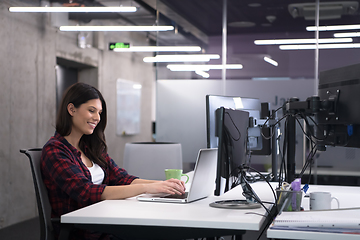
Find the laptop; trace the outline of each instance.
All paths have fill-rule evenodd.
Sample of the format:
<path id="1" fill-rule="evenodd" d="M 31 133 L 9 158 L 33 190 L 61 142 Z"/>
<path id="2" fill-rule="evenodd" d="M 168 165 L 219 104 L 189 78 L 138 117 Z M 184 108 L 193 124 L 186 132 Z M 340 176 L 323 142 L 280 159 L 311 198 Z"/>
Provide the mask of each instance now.
<path id="1" fill-rule="evenodd" d="M 189 191 L 182 195 L 160 194 L 146 194 L 138 196 L 136 200 L 143 201 L 176 203 L 187 203 L 202 199 L 207 197 L 212 194 L 214 190 L 216 173 L 217 159 L 217 148 L 211 149 L 200 149 L 198 155 L 196 162 L 191 185 Z"/>

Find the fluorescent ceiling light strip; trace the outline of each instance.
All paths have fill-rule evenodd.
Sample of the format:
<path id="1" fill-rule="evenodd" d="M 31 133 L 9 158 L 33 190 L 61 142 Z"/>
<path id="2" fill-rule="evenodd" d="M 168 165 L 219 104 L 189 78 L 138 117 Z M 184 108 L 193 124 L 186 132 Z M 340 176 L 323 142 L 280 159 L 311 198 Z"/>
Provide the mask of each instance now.
<path id="1" fill-rule="evenodd" d="M 203 72 L 205 71 L 198 70 L 196 71 L 195 72 L 195 73 L 203 77 L 204 78 L 209 78 L 210 74 L 209 76 L 209 73 Z"/>
<path id="2" fill-rule="evenodd" d="M 273 80 L 271 81 L 278 80 L 291 80 L 291 78 L 287 77 L 261 77 L 263 78 L 259 77 L 254 77 L 256 78 L 252 78 L 252 80 L 261 80 L 259 81 L 266 80 L 264 81 L 269 80 Z"/>
<path id="3" fill-rule="evenodd" d="M 218 59 L 221 57 L 217 54 L 190 54 L 186 55 L 157 55 L 154 57 L 146 57 L 142 60 L 145 62 L 207 62 L 211 60 L 212 59 Z"/>
<path id="4" fill-rule="evenodd" d="M 60 31 L 167 31 L 172 30 L 175 28 L 172 26 L 60 26 Z"/>
<path id="5" fill-rule="evenodd" d="M 354 48 L 360 48 L 360 43 L 353 43 L 349 44 L 319 44 L 318 47 L 320 49 L 335 49 Z M 317 47 L 317 45 L 281 45 L 278 47 L 282 50 L 301 50 L 312 49 L 316 49 Z"/>
<path id="6" fill-rule="evenodd" d="M 278 66 L 278 62 L 277 62 L 274 60 L 268 57 L 264 57 L 264 61 L 265 61 L 275 66 Z"/>
<path id="7" fill-rule="evenodd" d="M 360 32 L 351 32 L 347 33 L 335 33 L 334 36 L 335 37 L 337 38 L 338 36 L 339 38 L 346 37 L 360 37 Z"/>
<path id="8" fill-rule="evenodd" d="M 136 12 L 138 8 L 134 7 L 10 7 L 9 10 L 11 12 Z"/>
<path id="9" fill-rule="evenodd" d="M 324 26 L 319 26 L 318 31 L 327 31 L 344 30 L 349 30 L 360 29 L 360 25 L 356 24 L 358 25 L 342 25 Z M 310 31 L 316 31 L 317 29 L 317 27 L 315 26 L 309 26 L 305 28 L 307 29 L 305 30 Z"/>
<path id="10" fill-rule="evenodd" d="M 141 89 L 142 87 L 142 85 L 140 84 L 133 84 L 133 89 Z"/>
<path id="11" fill-rule="evenodd" d="M 254 41 L 255 45 L 271 45 L 290 44 L 305 44 L 316 43 L 316 39 L 314 38 L 312 39 L 284 39 L 264 40 L 256 40 Z M 326 38 L 322 39 L 318 39 L 318 42 L 321 43 L 338 43 L 353 42 L 353 39 L 351 38 Z"/>
<path id="12" fill-rule="evenodd" d="M 206 71 L 218 69 L 223 69 L 223 65 L 194 65 L 180 64 L 178 65 L 174 64 L 170 65 L 172 64 L 168 65 L 166 67 L 172 71 L 195 71 L 199 70 L 202 71 Z M 244 67 L 240 64 L 228 64 L 224 66 L 227 69 L 241 69 Z"/>
<path id="13" fill-rule="evenodd" d="M 112 51 L 117 52 L 197 52 L 201 51 L 201 47 L 197 46 L 132 46 L 134 47 L 126 48 L 116 48 Z"/>

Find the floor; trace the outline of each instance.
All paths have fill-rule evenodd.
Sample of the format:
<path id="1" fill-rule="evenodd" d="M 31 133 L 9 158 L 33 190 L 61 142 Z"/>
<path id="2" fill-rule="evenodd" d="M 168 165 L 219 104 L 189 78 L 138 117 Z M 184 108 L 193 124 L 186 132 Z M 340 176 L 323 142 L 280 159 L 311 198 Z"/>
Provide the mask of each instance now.
<path id="1" fill-rule="evenodd" d="M 3 240 L 39 240 L 40 238 L 39 222 L 38 218 L 34 218 L 29 220 L 1 229 L 0 230 L 0 239 Z M 259 234 L 258 232 L 254 231 L 247 231 L 242 240 L 255 240 L 258 238 Z M 267 240 L 266 236 L 266 232 L 261 236 L 260 240 Z M 227 236 L 223 238 L 225 239 L 223 240 L 231 240 L 232 238 L 228 236 Z"/>
<path id="2" fill-rule="evenodd" d="M 34 218 L 29 220 L 16 224 L 10 226 L 2 229 L 0 229 L 0 239 L 3 240 L 25 240 L 23 239 L 30 240 L 39 240 L 40 238 L 40 233 L 39 220 L 38 218 Z"/>

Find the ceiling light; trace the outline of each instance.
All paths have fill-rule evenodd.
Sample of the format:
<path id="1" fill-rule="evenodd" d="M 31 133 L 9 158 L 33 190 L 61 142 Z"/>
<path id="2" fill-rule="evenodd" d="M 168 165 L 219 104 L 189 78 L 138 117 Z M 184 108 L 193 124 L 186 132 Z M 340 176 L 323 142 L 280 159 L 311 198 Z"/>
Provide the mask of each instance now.
<path id="1" fill-rule="evenodd" d="M 265 56 L 264 58 L 264 62 L 265 61 L 275 66 L 278 66 L 278 62 L 277 62 L 274 60 L 270 58 Z"/>
<path id="2" fill-rule="evenodd" d="M 251 7 L 261 7 L 262 6 L 261 3 L 249 3 L 248 6 Z"/>
<path id="3" fill-rule="evenodd" d="M 199 70 L 202 71 L 206 71 L 218 69 L 223 69 L 223 65 L 191 65 L 181 64 L 177 65 L 173 64 L 171 65 L 166 65 L 168 66 L 166 67 L 172 71 L 195 71 Z M 227 69 L 241 69 L 244 67 L 240 64 L 228 64 L 224 66 Z"/>
<path id="4" fill-rule="evenodd" d="M 239 22 L 234 22 L 228 23 L 228 26 L 231 27 L 236 27 L 243 28 L 252 27 L 256 25 L 254 22 L 246 21 L 237 21 Z"/>
<path id="5" fill-rule="evenodd" d="M 256 40 L 254 41 L 255 45 L 268 45 L 287 44 L 304 44 L 315 43 L 317 42 L 315 38 L 311 38 L 313 39 L 283 39 L 263 40 Z M 336 43 L 353 42 L 353 39 L 351 38 L 325 38 L 323 39 L 318 39 L 318 43 Z"/>
<path id="6" fill-rule="evenodd" d="M 266 19 L 271 23 L 273 23 L 277 18 L 277 17 L 273 15 L 270 15 L 266 16 Z"/>
<path id="7" fill-rule="evenodd" d="M 9 10 L 11 12 L 86 12 L 134 12 L 138 11 L 136 7 L 10 7 Z"/>
<path id="8" fill-rule="evenodd" d="M 141 89 L 142 87 L 142 85 L 140 84 L 133 84 L 133 89 Z"/>
<path id="9" fill-rule="evenodd" d="M 172 26 L 60 26 L 60 31 L 167 31 L 172 30 L 175 28 Z"/>
<path id="10" fill-rule="evenodd" d="M 157 55 L 154 57 L 146 57 L 142 60 L 145 62 L 207 62 L 211 60 L 212 59 L 218 59 L 221 57 L 217 54 L 191 54 L 186 55 Z"/>
<path id="11" fill-rule="evenodd" d="M 343 25 L 325 26 L 320 26 L 318 27 L 318 31 L 328 31 L 345 30 L 349 30 L 360 29 L 360 25 L 358 24 L 356 25 Z M 305 30 L 310 31 L 316 31 L 317 29 L 317 27 L 315 26 L 309 26 L 305 28 L 307 29 Z"/>
<path id="12" fill-rule="evenodd" d="M 134 47 L 126 48 L 116 48 L 112 51 L 117 52 L 197 52 L 201 51 L 201 47 L 197 46 L 132 46 Z"/>
<path id="13" fill-rule="evenodd" d="M 351 32 L 347 33 L 336 33 L 335 32 L 334 37 L 360 37 L 360 32 Z"/>
<path id="14" fill-rule="evenodd" d="M 273 25 L 269 23 L 261 23 L 261 26 L 264 27 L 270 27 Z"/>
<path id="15" fill-rule="evenodd" d="M 328 44 L 310 45 L 281 45 L 278 47 L 282 50 L 301 50 L 312 49 L 316 49 L 318 45 L 318 49 L 335 49 L 354 48 L 360 48 L 360 43 L 350 43 L 348 44 Z"/>
<path id="16" fill-rule="evenodd" d="M 256 78 L 252 78 L 252 80 L 261 80 L 259 81 L 264 80 L 273 80 L 271 81 L 276 80 L 291 80 L 291 78 L 287 77 L 254 77 Z"/>
<path id="17" fill-rule="evenodd" d="M 195 73 L 203 77 L 204 78 L 209 78 L 210 74 L 209 76 L 209 73 L 203 72 L 205 71 L 198 70 L 196 71 L 195 72 Z"/>

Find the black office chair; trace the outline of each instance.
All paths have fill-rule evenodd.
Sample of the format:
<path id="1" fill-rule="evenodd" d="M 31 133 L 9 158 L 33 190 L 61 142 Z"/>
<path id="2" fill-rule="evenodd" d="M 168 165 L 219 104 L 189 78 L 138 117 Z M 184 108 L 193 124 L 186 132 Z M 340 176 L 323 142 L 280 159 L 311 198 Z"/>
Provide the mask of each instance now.
<path id="1" fill-rule="evenodd" d="M 20 152 L 25 154 L 29 159 L 31 167 L 34 185 L 36 196 L 38 210 L 40 222 L 40 240 L 54 240 L 54 236 L 52 222 L 60 222 L 60 219 L 51 219 L 51 206 L 48 198 L 47 191 L 44 183 L 42 179 L 40 167 L 40 161 L 42 149 L 40 148 L 34 148 L 32 149 L 21 149 Z"/>

